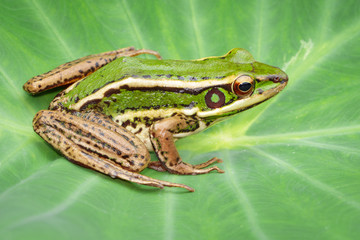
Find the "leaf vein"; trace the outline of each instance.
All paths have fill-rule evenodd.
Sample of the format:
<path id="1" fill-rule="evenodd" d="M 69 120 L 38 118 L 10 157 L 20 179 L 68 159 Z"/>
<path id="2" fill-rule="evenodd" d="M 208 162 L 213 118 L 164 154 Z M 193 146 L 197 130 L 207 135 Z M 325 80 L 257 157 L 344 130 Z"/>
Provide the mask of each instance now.
<path id="1" fill-rule="evenodd" d="M 27 224 L 45 220 L 50 219 L 55 216 L 66 210 L 68 208 L 73 204 L 77 202 L 79 198 L 85 194 L 96 182 L 99 178 L 95 174 L 81 184 L 73 191 L 68 198 L 64 199 L 62 203 L 59 204 L 53 208 L 43 213 L 38 214 L 31 216 L 28 217 L 8 227 L 11 229 L 20 227 Z"/>
<path id="2" fill-rule="evenodd" d="M 37 10 L 36 12 L 37 12 L 40 17 L 43 21 L 42 21 L 48 28 L 53 34 L 60 44 L 65 51 L 67 56 L 74 58 L 73 54 L 69 47 L 69 46 L 65 41 L 63 37 L 57 29 L 54 24 L 45 13 L 41 6 L 39 4 L 36 0 L 32 0 L 33 4 Z"/>
<path id="3" fill-rule="evenodd" d="M 231 161 L 228 161 L 224 164 L 229 166 L 226 167 L 226 175 L 230 182 L 233 187 L 234 191 L 237 196 L 237 198 L 244 211 L 247 219 L 250 225 L 251 230 L 256 237 L 257 239 L 261 239 L 263 240 L 268 239 L 268 238 L 260 227 L 257 218 L 256 219 L 257 214 L 252 205 L 247 195 L 243 189 L 240 183 L 240 181 L 236 181 L 235 178 L 236 175 L 233 170 L 234 169 L 231 165 Z M 228 159 L 232 159 L 229 156 Z"/>
<path id="4" fill-rule="evenodd" d="M 140 32 L 138 28 L 137 24 L 135 24 L 134 18 L 131 13 L 128 6 L 127 5 L 126 1 L 123 1 L 123 4 L 122 4 L 126 15 L 129 23 L 131 26 L 131 28 L 134 32 L 136 38 L 137 38 L 139 45 L 140 43 L 141 48 L 145 48 L 145 45 L 142 37 L 141 36 Z"/>
<path id="5" fill-rule="evenodd" d="M 196 44 L 196 46 L 198 50 L 198 58 L 202 57 L 204 55 L 201 43 L 201 37 L 198 25 L 198 20 L 197 22 L 195 8 L 193 2 L 193 0 L 190 0 L 190 4 L 191 18 L 193 28 L 195 36 Z"/>
<path id="6" fill-rule="evenodd" d="M 252 147 L 248 148 L 250 149 L 254 152 L 273 161 L 281 167 L 298 175 L 299 176 L 309 184 L 326 193 L 343 202 L 349 206 L 350 206 L 360 211 L 360 203 L 357 202 L 352 200 L 347 199 L 347 197 L 341 192 L 318 180 L 303 172 L 297 168 L 286 162 L 277 157 L 275 157 L 259 149 Z"/>
<path id="7" fill-rule="evenodd" d="M 30 112 L 34 113 L 35 111 L 35 110 L 24 97 L 24 93 L 20 92 L 19 88 L 17 87 L 11 79 L 10 77 L 5 71 L 1 65 L 0 68 L 0 72 L 3 76 L 6 81 L 10 86 L 12 89 L 13 90 L 8 92 L 13 92 L 22 100 L 22 104 L 26 106 Z"/>

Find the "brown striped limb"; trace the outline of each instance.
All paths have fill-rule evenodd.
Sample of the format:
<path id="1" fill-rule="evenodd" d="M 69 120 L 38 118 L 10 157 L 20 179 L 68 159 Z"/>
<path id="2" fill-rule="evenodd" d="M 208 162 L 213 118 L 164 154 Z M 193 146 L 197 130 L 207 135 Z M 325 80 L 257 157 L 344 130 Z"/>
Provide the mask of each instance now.
<path id="1" fill-rule="evenodd" d="M 155 56 L 159 59 L 162 59 L 158 52 L 151 50 L 143 49 L 137 50 L 133 47 L 128 47 L 112 51 L 106 52 L 98 54 L 91 55 L 63 64 L 52 70 L 48 72 L 34 77 L 27 81 L 23 86 L 24 90 L 30 93 L 34 94 L 42 92 L 46 90 L 61 86 L 68 85 L 77 81 L 89 75 L 107 64 L 120 57 L 127 56 L 133 57 L 138 55 L 145 54 L 150 54 Z"/>
<path id="2" fill-rule="evenodd" d="M 85 167 L 90 168 L 110 176 L 114 178 L 118 178 L 136 183 L 160 188 L 167 187 L 177 187 L 184 188 L 190 191 L 195 191 L 190 187 L 182 184 L 172 183 L 151 178 L 138 173 L 145 168 L 150 160 L 150 155 L 144 144 L 135 135 L 123 128 L 118 126 L 110 120 L 97 113 L 76 114 L 82 116 L 77 116 L 57 111 L 51 111 L 45 110 L 37 113 L 33 121 L 34 130 L 46 141 L 63 154 L 66 158 L 75 163 Z"/>
<path id="3" fill-rule="evenodd" d="M 176 148 L 174 139 L 172 135 L 178 133 L 192 125 L 196 125 L 197 121 L 191 118 L 181 115 L 177 115 L 172 117 L 163 119 L 157 122 L 151 127 L 150 132 L 151 141 L 155 151 L 162 165 L 162 168 L 158 166 L 161 164 L 157 163 L 158 162 L 150 163 L 149 167 L 156 170 L 161 171 L 165 169 L 171 173 L 185 175 L 192 175 L 203 174 L 208 173 L 212 171 L 216 171 L 222 174 L 224 171 L 215 166 L 209 168 L 203 169 L 213 163 L 218 162 L 222 162 L 219 158 L 214 158 L 204 163 L 196 165 L 193 165 L 183 162 Z"/>

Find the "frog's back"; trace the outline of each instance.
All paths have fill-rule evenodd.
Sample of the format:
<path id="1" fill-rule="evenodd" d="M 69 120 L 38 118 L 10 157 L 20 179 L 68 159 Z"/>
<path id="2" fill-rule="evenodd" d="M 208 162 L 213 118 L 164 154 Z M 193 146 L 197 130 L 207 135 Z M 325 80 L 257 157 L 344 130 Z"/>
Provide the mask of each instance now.
<path id="1" fill-rule="evenodd" d="M 77 94 L 80 99 L 90 94 L 94 91 L 102 88 L 108 84 L 119 81 L 123 81 L 130 77 L 144 80 L 148 79 L 165 80 L 196 81 L 211 79 L 221 79 L 227 76 L 237 68 L 241 68 L 236 64 L 228 61 L 219 60 L 219 58 L 206 58 L 202 60 L 161 60 L 145 59 L 130 57 L 122 57 L 110 63 L 76 84 L 76 86 L 71 90 L 72 94 Z M 251 66 L 250 63 L 246 69 L 251 70 Z M 240 66 L 243 70 L 244 66 Z"/>
<path id="2" fill-rule="evenodd" d="M 171 107 L 177 105 L 184 107 L 188 107 L 194 104 L 195 97 L 205 97 L 200 95 L 202 85 L 207 87 L 209 80 L 217 81 L 221 84 L 222 79 L 234 72 L 238 66 L 231 62 L 219 60 L 219 58 L 208 58 L 201 60 L 186 61 L 180 60 L 154 60 L 129 57 L 124 57 L 118 59 L 102 68 L 68 88 L 61 97 L 62 105 L 66 108 L 74 110 L 83 110 L 87 108 L 95 106 L 101 100 L 110 108 L 110 104 L 106 102 L 105 98 L 110 98 L 116 102 L 116 113 L 123 113 L 126 108 L 133 109 L 141 106 L 151 108 L 161 108 L 161 106 Z M 184 93 L 196 84 L 196 91 L 189 91 L 179 99 L 179 92 Z M 247 70 L 251 70 L 250 63 Z M 111 111 L 115 112 L 114 106 Z"/>

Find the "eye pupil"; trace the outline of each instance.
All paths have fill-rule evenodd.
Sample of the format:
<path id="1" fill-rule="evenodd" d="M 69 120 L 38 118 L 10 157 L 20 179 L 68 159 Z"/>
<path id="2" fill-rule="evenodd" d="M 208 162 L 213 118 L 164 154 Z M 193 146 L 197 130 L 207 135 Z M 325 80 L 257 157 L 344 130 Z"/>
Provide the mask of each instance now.
<path id="1" fill-rule="evenodd" d="M 251 86 L 252 87 L 251 83 L 247 82 L 242 82 L 238 87 L 240 91 L 245 92 L 249 90 L 250 90 Z"/>

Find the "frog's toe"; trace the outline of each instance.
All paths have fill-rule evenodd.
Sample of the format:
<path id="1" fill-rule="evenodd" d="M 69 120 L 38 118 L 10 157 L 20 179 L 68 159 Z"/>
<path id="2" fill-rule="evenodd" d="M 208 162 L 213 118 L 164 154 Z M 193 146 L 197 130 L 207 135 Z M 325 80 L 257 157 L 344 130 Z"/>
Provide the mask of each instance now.
<path id="1" fill-rule="evenodd" d="M 224 162 L 220 159 L 216 157 L 215 157 L 211 159 L 206 162 L 200 164 L 194 165 L 192 166 L 197 169 L 201 169 L 206 167 L 212 164 L 218 162 L 216 163 L 220 163 Z M 223 172 L 222 169 L 221 171 Z"/>
<path id="2" fill-rule="evenodd" d="M 193 173 L 191 174 L 193 175 L 204 174 L 209 173 L 213 171 L 217 171 L 219 173 L 224 173 L 225 171 L 216 166 L 213 166 L 213 167 L 202 169 L 194 169 Z"/>

